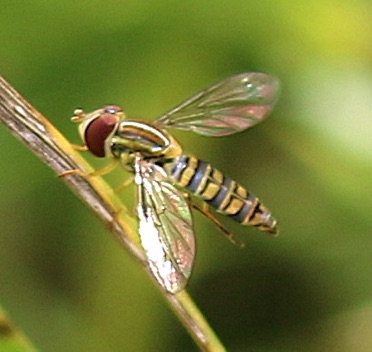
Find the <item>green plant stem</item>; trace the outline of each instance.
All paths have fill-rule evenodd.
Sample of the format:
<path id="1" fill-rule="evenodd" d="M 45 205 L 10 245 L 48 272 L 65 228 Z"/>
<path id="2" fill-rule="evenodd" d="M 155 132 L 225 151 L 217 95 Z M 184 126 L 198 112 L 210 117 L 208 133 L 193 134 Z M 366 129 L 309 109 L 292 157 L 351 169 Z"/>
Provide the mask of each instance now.
<path id="1" fill-rule="evenodd" d="M 74 193 L 105 223 L 110 231 L 121 244 L 141 265 L 148 274 L 152 278 L 145 256 L 138 241 L 136 220 L 130 217 L 126 211 L 121 211 L 125 208 L 115 193 L 101 177 L 92 177 L 84 176 L 93 170 L 82 157 L 75 151 L 71 145 L 50 122 L 7 83 L 4 79 L 0 77 L 0 118 L 13 134 L 59 175 L 72 170 L 80 170 L 80 172 L 73 172 L 61 178 Z M 195 304 L 186 291 L 173 295 L 166 292 L 157 282 L 153 280 L 171 307 L 202 351 L 224 352 L 225 349 Z"/>

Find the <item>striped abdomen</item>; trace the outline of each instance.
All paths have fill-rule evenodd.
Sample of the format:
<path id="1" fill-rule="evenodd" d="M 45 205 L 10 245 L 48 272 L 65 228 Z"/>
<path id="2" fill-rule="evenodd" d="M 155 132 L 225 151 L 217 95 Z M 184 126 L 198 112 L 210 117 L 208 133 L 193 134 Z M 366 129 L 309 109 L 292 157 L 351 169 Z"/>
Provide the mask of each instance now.
<path id="1" fill-rule="evenodd" d="M 257 198 L 236 182 L 225 176 L 218 170 L 212 167 L 209 163 L 199 160 L 195 157 L 182 155 L 175 160 L 170 171 L 171 177 L 181 186 L 201 197 L 219 212 L 229 216 L 236 221 L 244 225 L 249 225 L 254 226 L 263 231 L 273 235 L 277 235 L 276 221 L 272 216 L 267 208 L 263 206 Z"/>

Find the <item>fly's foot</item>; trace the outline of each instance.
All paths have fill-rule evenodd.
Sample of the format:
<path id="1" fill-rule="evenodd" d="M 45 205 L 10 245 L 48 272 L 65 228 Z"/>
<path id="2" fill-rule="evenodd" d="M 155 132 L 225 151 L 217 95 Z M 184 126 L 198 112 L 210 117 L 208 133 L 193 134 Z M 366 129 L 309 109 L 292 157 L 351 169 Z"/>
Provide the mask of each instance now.
<path id="1" fill-rule="evenodd" d="M 74 150 L 81 151 L 87 151 L 89 150 L 87 146 L 85 145 L 81 145 L 71 144 L 71 145 Z"/>
<path id="2" fill-rule="evenodd" d="M 60 177 L 58 178 L 62 178 L 73 175 L 78 175 L 84 177 L 88 177 L 89 175 L 89 173 L 87 173 L 79 169 L 72 169 L 64 171 L 56 176 Z"/>

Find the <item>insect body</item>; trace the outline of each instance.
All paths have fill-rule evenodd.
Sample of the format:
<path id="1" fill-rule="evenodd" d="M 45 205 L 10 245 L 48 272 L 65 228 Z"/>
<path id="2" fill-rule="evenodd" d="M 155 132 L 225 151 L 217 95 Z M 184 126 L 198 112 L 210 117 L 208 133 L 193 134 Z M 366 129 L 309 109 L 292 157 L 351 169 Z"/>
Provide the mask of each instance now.
<path id="1" fill-rule="evenodd" d="M 170 176 L 176 183 L 202 198 L 219 212 L 229 216 L 243 225 L 248 225 L 255 226 L 259 229 L 270 234 L 277 235 L 276 221 L 271 215 L 269 211 L 259 202 L 258 198 L 251 194 L 242 186 L 224 175 L 218 170 L 212 167 L 209 163 L 199 160 L 192 156 L 187 156 L 183 155 L 176 159 L 176 163 L 171 171 Z"/>
<path id="2" fill-rule="evenodd" d="M 277 234 L 276 221 L 255 196 L 251 194 L 242 186 L 224 175 L 208 163 L 184 154 L 180 145 L 165 129 L 170 128 L 189 130 L 206 136 L 217 137 L 230 135 L 248 128 L 262 121 L 272 109 L 278 95 L 278 81 L 273 77 L 260 73 L 243 73 L 226 79 L 198 93 L 151 123 L 127 119 L 120 107 L 111 105 L 87 114 L 79 110 L 75 111 L 74 121 L 80 122 L 79 132 L 89 151 L 98 157 L 110 156 L 119 160 L 123 166 L 134 173 L 137 187 L 137 214 L 139 221 L 139 233 L 142 245 L 146 253 L 150 269 L 157 280 L 168 292 L 175 293 L 183 289 L 190 275 L 195 253 L 195 245 L 190 208 L 182 190 L 186 190 L 204 200 L 219 212 L 227 215 L 242 224 L 255 226 L 260 230 L 273 235 Z"/>

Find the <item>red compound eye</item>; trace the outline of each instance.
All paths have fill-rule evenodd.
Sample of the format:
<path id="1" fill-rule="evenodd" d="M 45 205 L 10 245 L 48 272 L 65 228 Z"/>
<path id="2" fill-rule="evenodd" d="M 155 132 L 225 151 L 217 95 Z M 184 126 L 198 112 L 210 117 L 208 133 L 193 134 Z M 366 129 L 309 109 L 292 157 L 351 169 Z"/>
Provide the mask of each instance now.
<path id="1" fill-rule="evenodd" d="M 91 122 L 87 127 L 85 131 L 85 137 L 84 135 L 85 142 L 88 148 L 91 153 L 98 157 L 105 157 L 105 149 L 104 147 L 106 139 L 115 128 L 118 121 L 118 117 L 114 114 L 122 110 L 120 109 L 119 111 L 107 112 L 105 107 L 105 112 Z M 110 109 L 114 107 L 112 106 Z"/>

